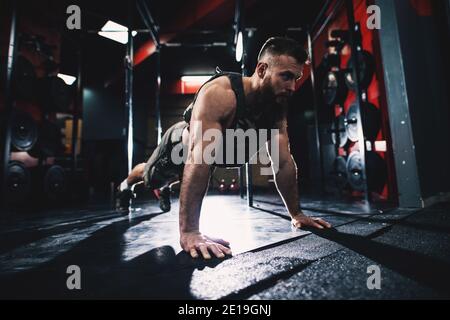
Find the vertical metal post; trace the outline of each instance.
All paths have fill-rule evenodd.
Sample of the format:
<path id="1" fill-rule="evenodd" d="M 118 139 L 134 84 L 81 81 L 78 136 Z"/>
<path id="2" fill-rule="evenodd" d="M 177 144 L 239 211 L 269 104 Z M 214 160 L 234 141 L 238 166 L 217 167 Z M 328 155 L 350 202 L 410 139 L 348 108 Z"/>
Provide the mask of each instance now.
<path id="1" fill-rule="evenodd" d="M 251 165 L 248 161 L 245 165 L 245 174 L 246 178 L 245 180 L 246 190 L 247 204 L 249 207 L 253 206 L 253 192 L 252 167 Z M 246 58 L 246 53 L 244 48 L 243 51 L 244 49 L 242 60 L 242 73 L 244 77 L 247 73 L 245 62 Z M 242 166 L 239 170 L 241 171 Z"/>
<path id="2" fill-rule="evenodd" d="M 132 92 L 133 84 L 133 48 L 132 25 L 132 9 L 131 11 L 132 6 L 130 4 L 129 13 L 128 42 L 127 42 L 125 62 L 125 104 L 127 115 L 128 122 L 127 131 L 127 150 L 128 168 L 128 172 L 131 172 L 132 168 L 133 154 L 133 90 Z"/>
<path id="3" fill-rule="evenodd" d="M 236 45 L 235 49 L 237 50 L 238 38 L 239 31 L 241 31 L 242 24 L 241 18 L 242 0 L 235 0 L 235 5 L 234 26 L 233 24 L 234 32 L 234 44 Z M 246 186 L 247 182 L 244 185 L 244 178 L 246 175 L 247 164 L 246 164 L 238 168 L 239 180 L 240 199 L 244 199 L 246 192 L 248 192 L 248 187 Z M 243 47 L 243 52 L 241 62 L 241 72 L 243 77 L 246 76 L 245 54 L 245 50 Z"/>
<path id="4" fill-rule="evenodd" d="M 248 161 L 245 165 L 246 177 L 246 187 L 247 205 L 250 207 L 254 206 L 253 205 L 253 196 L 254 194 L 253 189 L 252 168 L 251 164 Z M 245 46 L 243 46 L 242 67 L 242 72 L 243 76 L 247 76 L 246 60 L 247 56 L 245 48 Z M 243 36 L 244 38 L 244 33 Z"/>
<path id="5" fill-rule="evenodd" d="M 356 118 L 358 125 L 358 144 L 363 166 L 361 173 L 362 177 L 366 183 L 363 185 L 364 198 L 366 202 L 369 200 L 369 196 L 367 181 L 365 154 L 366 146 L 364 136 L 361 110 L 366 97 L 363 97 L 363 90 L 361 89 L 360 69 L 359 62 L 362 49 L 360 25 L 355 22 L 353 0 L 346 0 L 347 17 L 349 28 L 349 40 L 351 48 L 351 57 L 353 64 L 352 74 L 356 84 L 355 89 L 356 98 L 358 102 L 358 106 L 356 114 Z"/>
<path id="6" fill-rule="evenodd" d="M 77 151 L 78 143 L 78 133 L 79 129 L 78 125 L 78 121 L 80 117 L 80 112 L 82 112 L 83 97 L 82 88 L 82 45 L 83 38 L 81 34 L 80 34 L 77 52 L 78 67 L 77 74 L 77 86 L 74 107 L 73 115 L 72 132 L 72 178 L 75 178 L 76 173 L 78 165 Z"/>
<path id="7" fill-rule="evenodd" d="M 136 6 L 141 17 L 143 22 L 150 31 L 150 34 L 155 44 L 156 48 L 156 77 L 155 100 L 155 115 L 156 119 L 157 139 L 157 144 L 161 143 L 162 135 L 161 117 L 160 106 L 161 77 L 161 55 L 162 47 L 160 42 L 159 29 L 154 20 L 152 16 L 145 0 L 139 0 L 136 2 Z"/>
<path id="8" fill-rule="evenodd" d="M 394 159 L 399 198 L 398 199 L 400 207 L 422 207 L 423 203 L 417 166 L 415 145 L 410 114 L 410 109 L 402 50 L 397 15 L 396 2 L 391 0 L 376 0 L 374 3 L 380 7 L 382 14 L 382 27 L 379 31 L 380 45 L 388 107 L 389 121 L 391 133 L 393 155 Z"/>
<path id="9" fill-rule="evenodd" d="M 239 32 L 244 30 L 243 25 L 244 27 L 242 8 L 242 0 L 235 0 L 235 17 L 234 21 L 235 33 L 235 43 L 237 46 Z M 245 165 L 246 187 L 247 205 L 251 207 L 253 204 L 253 195 L 252 172 L 252 166 L 248 161 Z M 242 32 L 243 42 L 241 64 L 241 72 L 243 77 L 247 75 L 248 72 L 246 62 L 247 57 L 246 48 L 245 44 L 247 39 L 247 34 L 244 32 Z M 243 167 L 240 167 L 239 172 L 240 186 L 244 186 L 241 182 L 244 174 L 243 171 Z M 241 197 L 243 197 L 243 191 L 241 191 Z"/>
<path id="10" fill-rule="evenodd" d="M 0 160 L 1 162 L 1 173 L 0 200 L 4 200 L 4 197 L 7 186 L 6 185 L 7 170 L 10 157 L 11 123 L 11 117 L 13 110 L 12 81 L 12 76 L 14 69 L 16 50 L 17 52 L 16 43 L 16 27 L 17 25 L 16 20 L 17 16 L 16 11 L 16 1 L 10 1 L 11 5 L 11 15 L 10 32 L 8 52 L 7 63 L 6 67 L 5 106 L 3 121 L 1 128 L 2 132 L 0 139 L 3 144 L 1 147 L 3 153 Z"/>
<path id="11" fill-rule="evenodd" d="M 159 145 L 161 141 L 162 137 L 161 113 L 160 101 L 161 81 L 161 48 L 162 48 L 159 44 L 159 39 L 158 40 L 157 46 L 156 57 L 156 80 L 155 103 L 155 111 L 157 130 L 157 144 Z M 159 34 L 155 36 L 159 38 Z"/>
<path id="12" fill-rule="evenodd" d="M 246 186 L 247 204 L 249 207 L 253 206 L 253 195 L 252 176 L 252 168 L 250 164 L 248 163 L 245 164 L 246 172 Z"/>
<path id="13" fill-rule="evenodd" d="M 239 184 L 240 198 L 243 199 L 244 199 L 245 195 L 245 187 L 244 180 L 245 172 L 245 168 L 246 167 L 242 166 L 238 168 L 239 180 Z"/>
<path id="14" fill-rule="evenodd" d="M 315 141 L 316 145 L 317 153 L 319 157 L 320 171 L 321 191 L 324 192 L 324 188 L 325 184 L 324 177 L 323 154 L 321 146 L 322 146 L 321 141 L 319 126 L 318 111 L 319 108 L 316 88 L 315 75 L 315 65 L 313 49 L 311 33 L 311 29 L 307 31 L 308 47 L 308 52 L 310 60 L 310 75 L 313 94 L 314 113 L 315 133 L 316 137 Z"/>

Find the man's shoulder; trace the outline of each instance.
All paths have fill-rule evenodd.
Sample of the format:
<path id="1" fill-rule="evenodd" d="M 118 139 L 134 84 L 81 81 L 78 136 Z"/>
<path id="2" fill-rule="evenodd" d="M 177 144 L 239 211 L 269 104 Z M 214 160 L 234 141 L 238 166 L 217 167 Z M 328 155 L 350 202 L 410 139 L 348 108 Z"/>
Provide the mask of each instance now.
<path id="1" fill-rule="evenodd" d="M 203 86 L 199 93 L 205 95 L 210 98 L 216 98 L 214 97 L 220 98 L 220 100 L 227 99 L 225 100 L 236 98 L 230 82 L 229 78 L 225 76 L 222 76 L 212 80 Z"/>
<path id="2" fill-rule="evenodd" d="M 224 111 L 234 109 L 236 106 L 236 97 L 229 80 L 227 76 L 223 76 L 212 80 L 203 86 L 199 92 L 198 98 L 208 105 L 217 108 L 223 109 Z"/>

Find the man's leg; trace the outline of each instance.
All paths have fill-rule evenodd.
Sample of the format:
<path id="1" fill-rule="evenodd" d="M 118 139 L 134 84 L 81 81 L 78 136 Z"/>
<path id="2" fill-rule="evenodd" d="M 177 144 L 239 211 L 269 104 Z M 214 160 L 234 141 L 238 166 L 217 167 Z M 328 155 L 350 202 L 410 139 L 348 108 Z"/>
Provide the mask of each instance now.
<path id="1" fill-rule="evenodd" d="M 174 164 L 172 160 L 171 155 L 173 148 L 183 142 L 183 132 L 187 130 L 188 125 L 184 122 L 179 122 L 168 129 L 163 136 L 161 142 L 155 150 L 144 167 L 143 178 L 145 185 L 148 189 L 153 190 L 160 202 L 160 209 L 165 212 L 170 211 L 171 206 L 170 202 L 171 186 L 181 180 L 184 164 Z"/>
<path id="2" fill-rule="evenodd" d="M 179 177 L 175 177 L 172 182 L 168 181 L 166 185 L 158 189 L 153 189 L 154 193 L 158 199 L 159 201 L 159 205 L 161 209 L 163 212 L 167 212 L 171 210 L 171 194 L 172 186 L 180 182 L 181 179 Z"/>
<path id="3" fill-rule="evenodd" d="M 163 136 L 161 142 L 153 152 L 147 163 L 142 163 L 135 166 L 128 176 L 119 187 L 119 194 L 118 208 L 125 209 L 129 207 L 130 201 L 134 196 L 132 187 L 139 182 L 143 182 L 148 189 L 153 190 L 159 200 L 161 210 L 165 212 L 170 211 L 170 200 L 171 186 L 181 180 L 184 164 L 174 164 L 171 158 L 171 153 L 174 146 L 184 142 L 188 125 L 184 122 L 178 122 L 167 130 Z"/>
<path id="4" fill-rule="evenodd" d="M 127 178 L 121 183 L 120 187 L 120 191 L 130 188 L 131 189 L 133 185 L 143 181 L 143 176 L 145 165 L 145 163 L 141 163 L 137 165 L 136 165 L 129 174 Z"/>
<path id="5" fill-rule="evenodd" d="M 130 204 L 130 200 L 134 197 L 133 187 L 134 185 L 143 181 L 143 176 L 145 165 L 145 163 L 141 163 L 136 165 L 129 174 L 127 178 L 119 185 L 117 194 L 116 195 L 116 207 L 121 210 L 127 210 Z"/>

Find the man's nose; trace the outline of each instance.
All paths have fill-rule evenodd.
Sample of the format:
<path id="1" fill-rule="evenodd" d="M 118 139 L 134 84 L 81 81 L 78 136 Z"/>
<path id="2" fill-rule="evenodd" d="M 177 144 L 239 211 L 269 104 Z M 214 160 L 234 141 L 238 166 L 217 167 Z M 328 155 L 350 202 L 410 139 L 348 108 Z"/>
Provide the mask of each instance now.
<path id="1" fill-rule="evenodd" d="M 295 81 L 291 81 L 293 82 L 289 82 L 289 84 L 287 88 L 287 91 L 291 94 L 293 94 L 295 92 L 296 84 L 295 86 Z"/>

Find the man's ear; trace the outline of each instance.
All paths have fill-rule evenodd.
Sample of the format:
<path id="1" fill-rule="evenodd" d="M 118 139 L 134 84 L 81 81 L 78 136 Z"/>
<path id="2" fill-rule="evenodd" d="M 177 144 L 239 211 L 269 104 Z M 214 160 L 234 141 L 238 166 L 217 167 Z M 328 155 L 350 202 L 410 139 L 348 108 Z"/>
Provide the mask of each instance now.
<path id="1" fill-rule="evenodd" d="M 264 62 L 258 62 L 256 69 L 257 69 L 257 74 L 260 79 L 264 78 L 266 72 L 268 67 L 268 64 Z"/>

